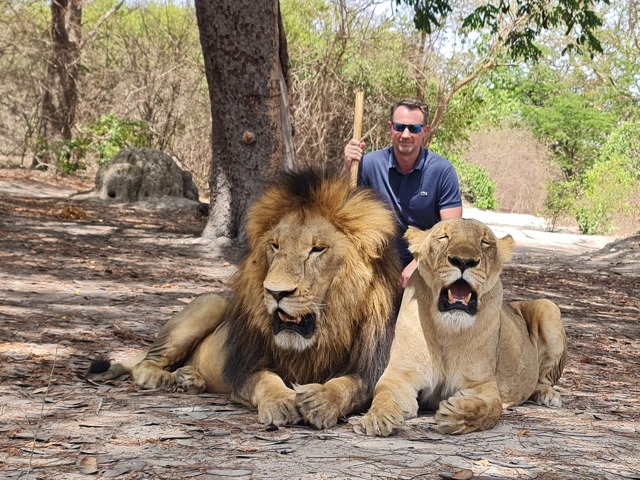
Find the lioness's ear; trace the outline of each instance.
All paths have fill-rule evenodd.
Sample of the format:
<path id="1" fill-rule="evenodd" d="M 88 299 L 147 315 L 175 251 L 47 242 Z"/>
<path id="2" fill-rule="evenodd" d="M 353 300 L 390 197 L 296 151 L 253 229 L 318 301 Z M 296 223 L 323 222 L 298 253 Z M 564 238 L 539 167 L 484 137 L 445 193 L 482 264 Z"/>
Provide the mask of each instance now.
<path id="1" fill-rule="evenodd" d="M 500 258 L 502 263 L 506 263 L 510 261 L 512 257 L 513 250 L 515 246 L 515 242 L 511 235 L 507 235 L 502 238 L 497 240 L 497 245 Z"/>
<path id="2" fill-rule="evenodd" d="M 429 230 L 424 231 L 410 225 L 404 235 L 404 237 L 408 244 L 408 248 L 412 255 L 417 259 L 420 247 L 428 234 Z"/>

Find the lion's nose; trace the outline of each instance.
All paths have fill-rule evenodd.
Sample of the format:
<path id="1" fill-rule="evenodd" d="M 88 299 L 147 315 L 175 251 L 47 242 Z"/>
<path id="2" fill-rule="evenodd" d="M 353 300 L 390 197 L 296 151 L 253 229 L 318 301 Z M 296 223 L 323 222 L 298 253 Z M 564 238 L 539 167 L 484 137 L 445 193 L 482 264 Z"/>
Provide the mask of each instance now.
<path id="1" fill-rule="evenodd" d="M 464 258 L 454 257 L 448 256 L 448 260 L 450 264 L 458 268 L 463 272 L 468 268 L 472 268 L 477 266 L 479 264 L 479 260 Z"/>
<path id="2" fill-rule="evenodd" d="M 291 290 L 276 290 L 266 289 L 269 294 L 277 301 L 279 301 L 283 298 L 293 295 L 295 293 L 296 289 L 295 288 Z"/>

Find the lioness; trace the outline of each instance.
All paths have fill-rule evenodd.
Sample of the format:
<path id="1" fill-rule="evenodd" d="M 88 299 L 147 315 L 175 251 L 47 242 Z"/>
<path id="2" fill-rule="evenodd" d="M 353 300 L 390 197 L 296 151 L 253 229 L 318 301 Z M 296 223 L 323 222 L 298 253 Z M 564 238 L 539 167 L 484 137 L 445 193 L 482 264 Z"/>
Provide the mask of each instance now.
<path id="1" fill-rule="evenodd" d="M 233 397 L 257 409 L 259 422 L 283 426 L 303 420 L 318 428 L 334 426 L 340 416 L 364 409 L 369 405 L 374 385 L 387 363 L 399 300 L 400 266 L 394 244 L 396 224 L 388 208 L 370 191 L 350 188 L 347 178 L 307 171 L 282 175 L 249 210 L 247 222 L 248 251 L 232 281 L 233 296 L 229 302 L 215 294 L 198 297 L 166 324 L 149 350 L 125 361 L 111 365 L 105 373 L 99 373 L 105 365 L 94 365 L 88 378 L 103 381 L 129 372 L 137 385 L 145 389 L 177 385 L 195 392 L 231 393 Z"/>
<path id="2" fill-rule="evenodd" d="M 402 301 L 389 363 L 375 388 L 373 402 L 361 425 L 366 434 L 385 436 L 417 414 L 419 406 L 434 410 L 436 426 L 440 432 L 456 434 L 491 428 L 498 422 L 502 408 L 529 400 L 551 407 L 561 407 L 560 395 L 552 386 L 561 377 L 566 355 L 566 339 L 558 307 L 549 300 L 522 301 L 503 304 L 503 292 L 500 277 L 503 264 L 510 259 L 514 243 L 510 235 L 498 240 L 488 227 L 478 221 L 457 218 L 442 221 L 426 232 L 411 227 L 405 234 L 410 250 L 418 262 L 418 269 L 411 278 Z"/>

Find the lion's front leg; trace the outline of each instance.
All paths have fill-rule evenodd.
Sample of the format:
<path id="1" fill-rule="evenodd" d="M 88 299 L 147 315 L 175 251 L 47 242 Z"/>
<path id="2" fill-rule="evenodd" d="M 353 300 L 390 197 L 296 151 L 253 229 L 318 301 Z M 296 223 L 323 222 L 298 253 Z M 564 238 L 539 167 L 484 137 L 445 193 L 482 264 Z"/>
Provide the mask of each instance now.
<path id="1" fill-rule="evenodd" d="M 372 403 L 368 411 L 361 421 L 361 427 L 366 435 L 379 436 L 388 436 L 396 429 L 402 426 L 406 420 L 417 416 L 418 408 L 418 403 L 417 399 L 419 390 L 425 387 L 427 383 L 424 376 L 415 372 L 407 371 L 398 368 L 388 367 L 376 386 Z"/>
<path id="2" fill-rule="evenodd" d="M 441 433 L 459 434 L 492 428 L 499 420 L 502 410 L 502 404 L 496 381 L 492 381 L 460 390 L 447 399 L 441 401 L 435 415 L 436 427 Z"/>
<path id="3" fill-rule="evenodd" d="M 242 387 L 232 393 L 232 397 L 258 410 L 258 422 L 268 425 L 274 425 L 279 426 L 298 423 L 302 418 L 296 404 L 296 395 L 295 391 L 287 387 L 281 378 L 273 372 L 261 371 L 249 377 Z"/>
<path id="4" fill-rule="evenodd" d="M 369 399 L 365 396 L 362 378 L 349 375 L 332 379 L 323 384 L 316 384 L 294 385 L 294 389 L 296 393 L 296 403 L 304 420 L 314 427 L 320 429 L 328 428 L 336 425 L 340 416 L 347 415 L 364 407 Z"/>

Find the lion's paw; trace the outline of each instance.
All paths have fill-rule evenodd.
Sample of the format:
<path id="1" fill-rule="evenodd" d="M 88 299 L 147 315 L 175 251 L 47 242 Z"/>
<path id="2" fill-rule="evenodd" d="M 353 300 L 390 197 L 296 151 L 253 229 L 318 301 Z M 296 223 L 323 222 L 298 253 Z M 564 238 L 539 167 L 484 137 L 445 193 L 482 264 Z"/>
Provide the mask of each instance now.
<path id="1" fill-rule="evenodd" d="M 293 387 L 296 393 L 296 403 L 301 414 L 304 420 L 312 426 L 318 429 L 322 429 L 329 428 L 337 424 L 340 414 L 337 399 L 332 399 L 329 391 L 325 385 L 314 383 L 315 384 L 295 385 Z"/>
<path id="2" fill-rule="evenodd" d="M 175 385 L 175 378 L 172 373 L 164 370 L 149 362 L 142 362 L 134 367 L 131 372 L 132 377 L 137 386 L 143 389 L 156 389 Z"/>
<path id="3" fill-rule="evenodd" d="M 461 434 L 491 428 L 497 423 L 501 414 L 501 405 L 499 400 L 488 402 L 479 396 L 466 394 L 460 392 L 454 396 L 441 401 L 435 415 L 435 421 L 437 429 L 442 433 L 453 434 Z"/>
<path id="4" fill-rule="evenodd" d="M 291 391 L 291 393 L 283 398 L 264 400 L 259 403 L 258 408 L 258 421 L 266 425 L 270 425 L 281 426 L 289 424 L 297 424 L 302 418 L 296 404 L 295 396 L 295 392 Z"/>
<path id="5" fill-rule="evenodd" d="M 197 394 L 205 392 L 206 388 L 206 384 L 204 379 L 200 373 L 192 366 L 186 366 L 178 369 L 173 373 L 177 385 L 179 389 L 193 394 Z"/>
<path id="6" fill-rule="evenodd" d="M 398 406 L 393 402 L 386 402 L 382 406 L 379 401 L 378 404 L 371 407 L 361 420 L 360 424 L 363 432 L 367 435 L 374 436 L 389 436 L 394 430 L 400 428 L 404 423 L 404 415 Z"/>
<path id="7" fill-rule="evenodd" d="M 530 398 L 530 401 L 538 405 L 542 405 L 553 408 L 560 408 L 562 405 L 562 401 L 560 395 L 552 386 L 544 384 L 538 384 L 538 385 L 533 393 Z"/>

